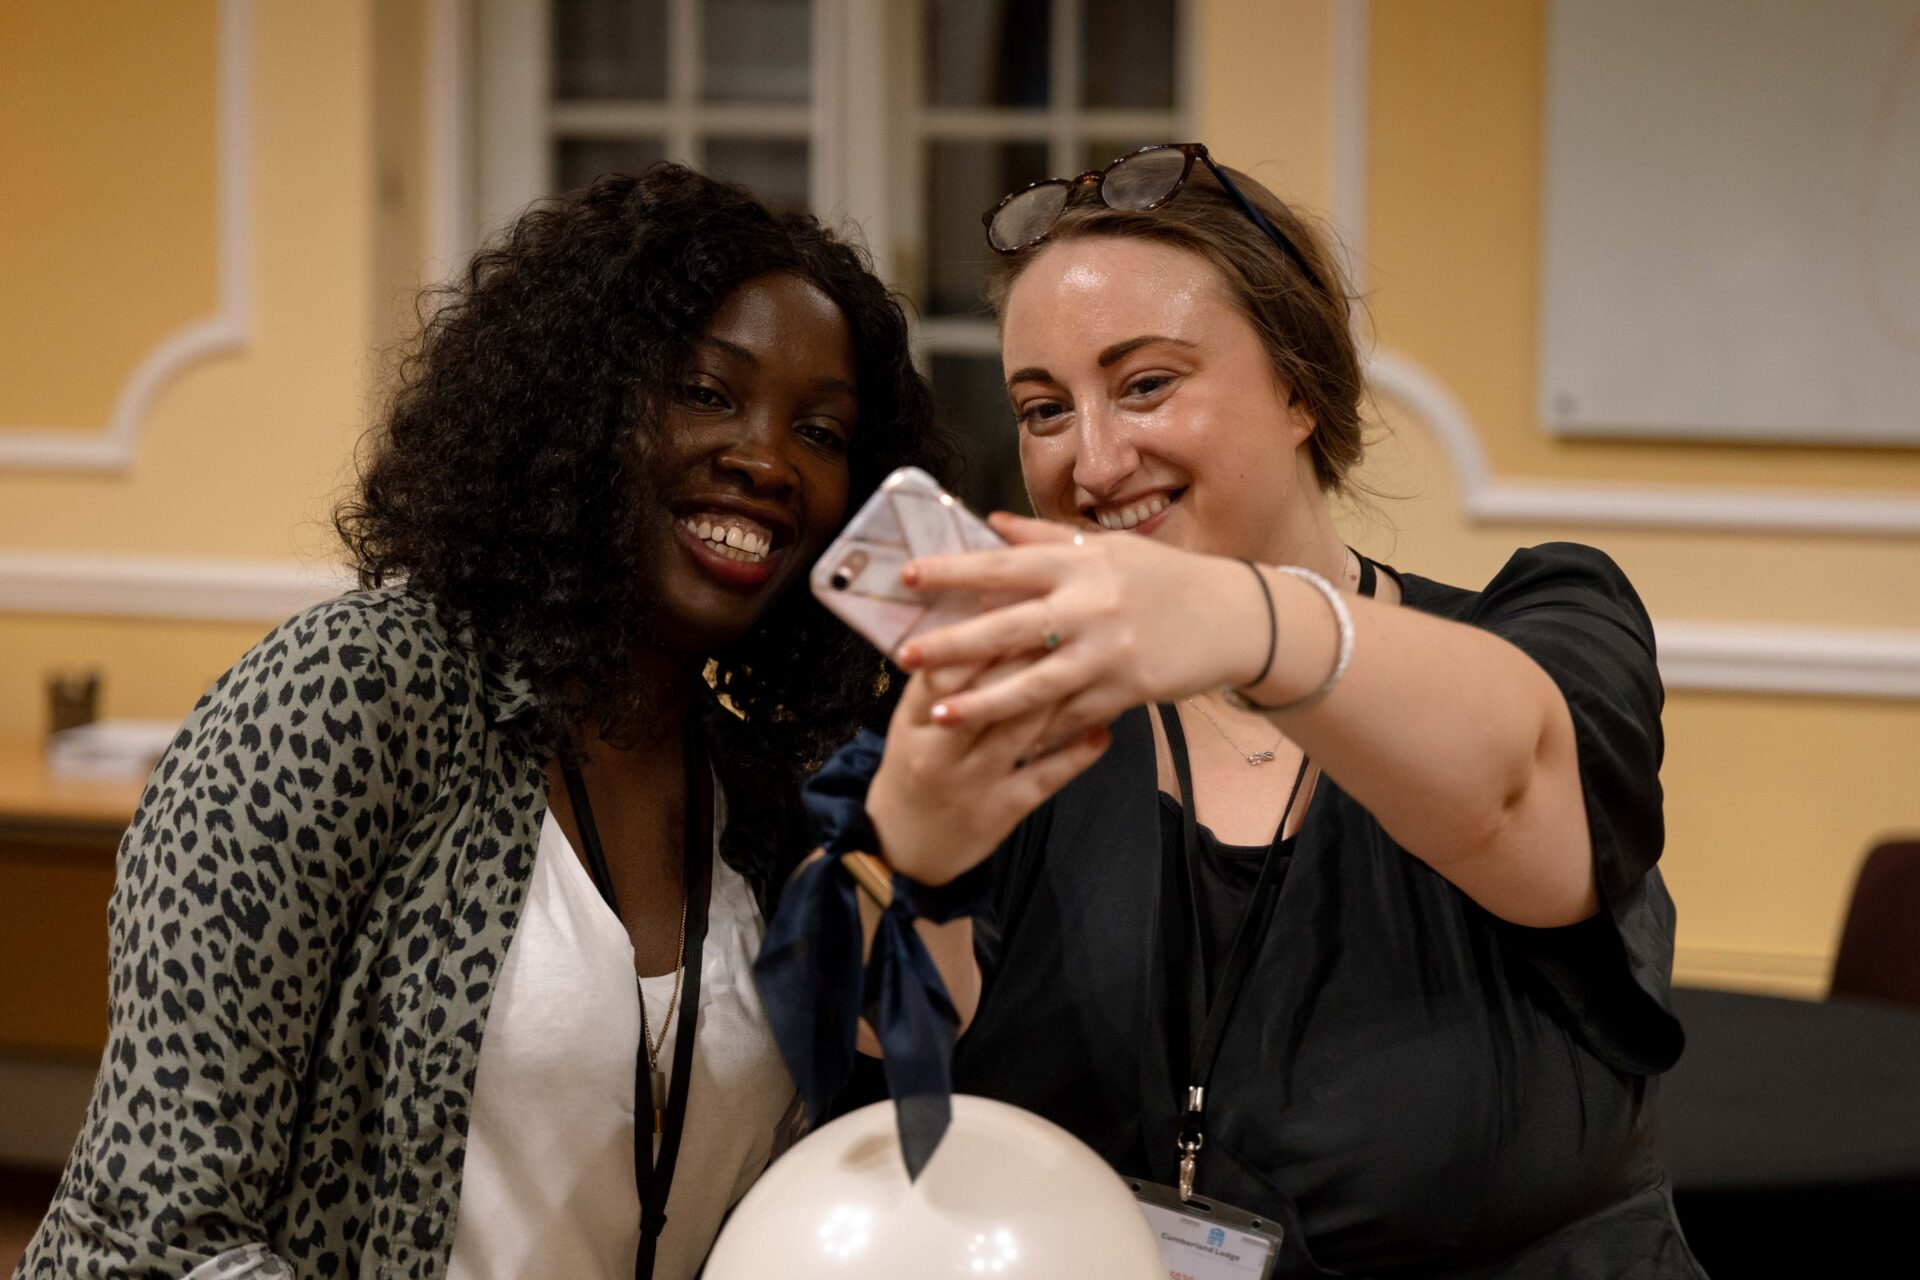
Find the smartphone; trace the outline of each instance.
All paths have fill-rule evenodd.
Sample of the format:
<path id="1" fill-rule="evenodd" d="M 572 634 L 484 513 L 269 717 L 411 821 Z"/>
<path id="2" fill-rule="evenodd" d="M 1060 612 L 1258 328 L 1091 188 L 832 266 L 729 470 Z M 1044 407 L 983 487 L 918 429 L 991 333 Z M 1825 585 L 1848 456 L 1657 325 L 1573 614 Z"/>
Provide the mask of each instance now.
<path id="1" fill-rule="evenodd" d="M 908 561 L 921 557 L 1001 547 L 1007 545 L 984 521 L 946 491 L 926 471 L 905 466 L 891 473 L 818 560 L 810 573 L 811 588 L 824 605 L 891 658 L 911 638 L 981 612 L 987 603 L 975 592 L 924 593 L 900 582 L 900 571 Z"/>

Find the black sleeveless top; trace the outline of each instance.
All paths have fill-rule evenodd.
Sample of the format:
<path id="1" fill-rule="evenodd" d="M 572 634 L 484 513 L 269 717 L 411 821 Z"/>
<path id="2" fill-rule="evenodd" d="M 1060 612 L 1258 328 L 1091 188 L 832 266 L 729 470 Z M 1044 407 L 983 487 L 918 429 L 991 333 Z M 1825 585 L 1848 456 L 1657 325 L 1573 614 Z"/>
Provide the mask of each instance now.
<path id="1" fill-rule="evenodd" d="M 1205 824 L 1199 824 L 1194 896 L 1201 926 L 1200 941 L 1210 1000 L 1217 984 L 1217 978 L 1251 898 L 1262 864 L 1269 852 L 1269 845 L 1239 845 L 1222 842 Z M 1182 843 L 1182 806 L 1175 797 L 1160 793 L 1160 839 L 1162 848 L 1178 850 Z M 1272 850 L 1277 861 L 1276 878 L 1283 883 L 1286 867 L 1291 858 L 1293 840 L 1289 837 Z"/>
<path id="2" fill-rule="evenodd" d="M 1477 593 L 1403 575 L 1403 605 L 1488 629 L 1521 648 L 1557 682 L 1572 712 L 1603 911 L 1568 929 L 1528 930 L 1495 918 L 1402 848 L 1329 776 L 1322 776 L 1290 853 L 1274 917 L 1229 1024 L 1209 1094 L 1209 1137 L 1197 1189 L 1287 1226 L 1280 1276 L 1684 1277 L 1698 1274 L 1675 1224 L 1653 1133 L 1657 1078 L 1679 1055 L 1682 1035 L 1668 1007 L 1674 912 L 1655 864 L 1662 845 L 1660 690 L 1650 623 L 1629 583 L 1606 556 L 1587 547 L 1556 543 L 1520 552 Z M 1157 787 L 1152 724 L 1142 708 L 1121 717 L 1104 758 L 1023 824 L 995 856 L 995 908 L 976 928 L 987 985 L 979 1013 L 956 1052 L 956 1088 L 1024 1106 L 1066 1127 L 1126 1175 L 1172 1183 L 1187 1026 L 1169 960 L 1184 961 L 1185 920 L 1163 910 L 1163 846 L 1172 814 Z M 1220 916 L 1230 916 L 1242 852 L 1215 844 Z"/>

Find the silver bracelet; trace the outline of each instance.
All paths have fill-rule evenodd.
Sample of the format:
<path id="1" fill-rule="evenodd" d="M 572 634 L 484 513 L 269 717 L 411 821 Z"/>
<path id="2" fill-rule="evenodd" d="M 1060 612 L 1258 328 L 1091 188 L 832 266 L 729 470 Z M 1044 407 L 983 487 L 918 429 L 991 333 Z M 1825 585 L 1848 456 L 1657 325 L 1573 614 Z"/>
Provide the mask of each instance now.
<path id="1" fill-rule="evenodd" d="M 1255 702 L 1236 689 L 1222 691 L 1222 699 L 1237 709 L 1269 714 L 1302 709 L 1317 703 L 1331 691 L 1344 675 L 1350 662 L 1354 646 L 1354 629 L 1350 611 L 1338 590 L 1325 577 L 1307 568 L 1287 565 L 1277 567 L 1279 571 L 1295 577 L 1317 590 L 1326 601 L 1335 619 L 1337 630 L 1337 646 L 1335 660 L 1325 680 L 1315 689 L 1301 697 L 1285 703 L 1270 705 Z"/>

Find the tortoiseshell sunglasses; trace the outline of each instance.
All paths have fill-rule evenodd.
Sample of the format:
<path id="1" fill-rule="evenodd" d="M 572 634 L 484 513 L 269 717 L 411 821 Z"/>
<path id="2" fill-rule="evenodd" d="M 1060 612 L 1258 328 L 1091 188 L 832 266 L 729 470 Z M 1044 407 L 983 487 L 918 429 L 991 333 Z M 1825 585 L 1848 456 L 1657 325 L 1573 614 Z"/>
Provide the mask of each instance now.
<path id="1" fill-rule="evenodd" d="M 1108 208 L 1125 211 L 1149 211 L 1170 202 L 1187 182 L 1196 159 L 1204 163 L 1216 181 L 1231 196 L 1248 218 L 1274 242 L 1310 283 L 1324 294 L 1325 285 L 1295 245 L 1254 206 L 1219 164 L 1212 159 L 1204 143 L 1150 144 L 1115 160 L 1103 170 L 1089 170 L 1073 178 L 1047 179 L 1009 194 L 982 217 L 990 247 L 1000 254 L 1014 255 L 1044 240 L 1073 199 L 1088 185 L 1094 185 Z"/>

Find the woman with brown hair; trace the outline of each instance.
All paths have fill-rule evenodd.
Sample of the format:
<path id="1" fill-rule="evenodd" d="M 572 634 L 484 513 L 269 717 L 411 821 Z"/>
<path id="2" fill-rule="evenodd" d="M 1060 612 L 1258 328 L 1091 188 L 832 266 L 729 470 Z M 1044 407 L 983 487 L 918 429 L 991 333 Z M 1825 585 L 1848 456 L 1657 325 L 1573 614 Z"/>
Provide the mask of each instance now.
<path id="1" fill-rule="evenodd" d="M 954 1087 L 1022 1105 L 1062 1124 L 1131 1178 L 1165 1184 L 1282 1226 L 1278 1275 L 1695 1276 L 1674 1218 L 1653 1128 L 1657 1076 L 1676 1060 L 1683 1038 L 1667 1004 L 1674 910 L 1661 880 L 1661 689 L 1649 619 L 1623 573 L 1599 550 L 1562 543 L 1519 550 L 1479 589 L 1452 587 L 1373 562 L 1344 545 L 1331 510 L 1361 454 L 1362 365 L 1351 335 L 1348 285 L 1322 237 L 1264 188 L 1189 145 L 1142 149 L 1105 170 L 1011 194 L 986 220 L 1001 266 L 992 287 L 1025 479 L 1038 520 L 994 517 L 1011 548 L 918 562 L 907 575 L 926 590 L 982 591 L 1011 602 L 926 637 L 896 656 L 914 675 L 897 710 L 865 808 L 885 858 L 900 876 L 934 887 L 988 865 L 992 907 L 930 946 L 968 1026 L 954 1061 Z"/>

